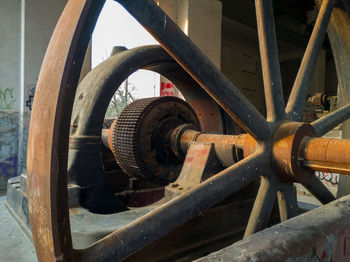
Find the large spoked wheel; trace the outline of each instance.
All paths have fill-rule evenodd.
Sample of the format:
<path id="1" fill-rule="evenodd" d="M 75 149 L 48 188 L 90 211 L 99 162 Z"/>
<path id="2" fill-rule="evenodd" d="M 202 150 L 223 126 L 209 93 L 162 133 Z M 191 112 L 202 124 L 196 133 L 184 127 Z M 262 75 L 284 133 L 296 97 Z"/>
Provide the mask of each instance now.
<path id="1" fill-rule="evenodd" d="M 322 45 L 335 1 L 331 0 L 324 0 L 291 94 L 287 105 L 284 104 L 271 1 L 256 0 L 256 7 L 267 111 L 266 120 L 238 90 L 209 60 L 152 0 L 122 0 L 118 1 L 144 26 L 155 36 L 163 46 L 218 104 L 244 128 L 258 144 L 257 150 L 248 157 L 195 187 L 120 230 L 113 233 L 84 250 L 73 250 L 71 239 L 67 195 L 67 156 L 70 119 L 74 97 L 85 52 L 93 29 L 104 2 L 93 0 L 76 0 L 69 1 L 59 21 L 45 57 L 38 83 L 31 121 L 28 148 L 28 187 L 31 227 L 35 246 L 39 261 L 118 261 L 123 259 L 197 215 L 255 180 L 261 178 L 261 185 L 250 217 L 245 237 L 265 227 L 271 212 L 274 201 L 277 196 L 282 221 L 294 216 L 296 212 L 295 193 L 293 183 L 300 182 L 317 198 L 323 203 L 331 202 L 335 198 L 312 173 L 298 167 L 295 152 L 304 136 L 321 136 L 345 120 L 350 116 L 350 107 L 346 106 L 310 125 L 299 123 L 308 85 L 311 77 L 311 73 Z M 280 156 L 281 142 L 290 137 L 287 144 L 287 155 Z"/>

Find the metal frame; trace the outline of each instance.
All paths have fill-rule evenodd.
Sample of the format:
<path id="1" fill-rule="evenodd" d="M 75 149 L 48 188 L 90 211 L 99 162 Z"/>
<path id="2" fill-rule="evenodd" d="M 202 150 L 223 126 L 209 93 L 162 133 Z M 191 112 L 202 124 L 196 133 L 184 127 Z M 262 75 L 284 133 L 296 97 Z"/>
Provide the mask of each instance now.
<path id="1" fill-rule="evenodd" d="M 101 261 L 122 260 L 156 239 L 164 235 L 193 217 L 201 214 L 206 209 L 225 199 L 229 195 L 261 177 L 262 181 L 247 228 L 245 237 L 264 228 L 272 208 L 271 202 L 278 196 L 281 219 L 285 220 L 295 215 L 294 181 L 303 182 L 312 193 L 324 203 L 334 199 L 329 192 L 313 174 L 304 174 L 295 169 L 293 158 L 287 163 L 291 168 L 291 174 L 279 174 L 277 160 L 281 160 L 274 150 L 278 143 L 277 138 L 286 139 L 286 125 L 293 124 L 293 138 L 289 145 L 292 154 L 304 136 L 313 132 L 302 133 L 304 126 L 292 121 L 300 121 L 302 107 L 311 73 L 325 35 L 335 0 L 324 0 L 291 95 L 285 111 L 283 100 L 283 93 L 280 76 L 271 0 L 255 0 L 256 6 L 267 110 L 267 121 L 254 107 L 200 50 L 152 0 L 122 0 L 118 1 L 146 28 L 209 95 L 258 142 L 257 151 L 248 157 L 205 181 L 120 230 L 109 235 L 84 250 L 73 250 L 71 241 L 67 195 L 67 156 L 70 119 L 74 97 L 85 52 L 93 29 L 104 2 L 95 0 L 70 0 L 67 5 L 59 21 L 46 54 L 39 79 L 31 119 L 28 147 L 28 195 L 33 238 L 39 261 Z M 336 119 L 331 121 L 321 120 L 314 124 L 319 136 L 341 123 L 348 115 L 348 108 L 338 110 Z"/>

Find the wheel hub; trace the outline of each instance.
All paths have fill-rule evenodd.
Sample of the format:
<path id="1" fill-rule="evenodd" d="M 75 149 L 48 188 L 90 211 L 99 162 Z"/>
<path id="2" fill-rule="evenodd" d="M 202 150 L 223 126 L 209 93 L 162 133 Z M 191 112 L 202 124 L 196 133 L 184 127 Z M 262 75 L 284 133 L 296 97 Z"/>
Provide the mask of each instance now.
<path id="1" fill-rule="evenodd" d="M 300 146 L 302 142 L 305 137 L 313 137 L 317 135 L 313 127 L 309 124 L 298 122 L 282 122 L 277 128 L 273 139 L 271 156 L 273 165 L 279 178 L 284 182 L 304 182 L 308 181 L 313 174 L 313 171 L 300 167 L 298 162 L 299 152 L 301 148 Z"/>

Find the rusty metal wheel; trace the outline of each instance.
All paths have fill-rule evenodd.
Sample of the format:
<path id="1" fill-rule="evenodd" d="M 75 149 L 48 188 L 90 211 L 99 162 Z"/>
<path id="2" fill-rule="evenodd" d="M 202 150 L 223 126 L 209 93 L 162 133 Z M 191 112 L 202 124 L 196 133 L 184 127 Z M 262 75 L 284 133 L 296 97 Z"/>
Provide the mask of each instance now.
<path id="1" fill-rule="evenodd" d="M 314 175 L 312 171 L 299 165 L 298 158 L 302 153 L 306 160 L 311 160 L 308 155 L 309 143 L 305 143 L 305 138 L 321 136 L 345 120 L 350 116 L 350 106 L 344 106 L 330 115 L 310 124 L 300 123 L 301 112 L 312 70 L 324 39 L 335 0 L 324 0 L 287 105 L 284 104 L 272 10 L 272 1 L 256 0 L 256 8 L 267 112 L 266 120 L 238 90 L 209 60 L 152 0 L 118 0 L 143 26 L 145 26 L 175 59 L 229 115 L 237 121 L 251 136 L 246 140 L 252 145 L 249 152 L 244 152 L 247 157 L 125 227 L 111 234 L 83 250 L 73 250 L 70 231 L 69 214 L 67 198 L 67 156 L 70 119 L 75 92 L 84 55 L 93 29 L 104 2 L 93 0 L 71 0 L 67 5 L 60 19 L 47 51 L 38 83 L 31 121 L 28 148 L 28 192 L 31 226 L 35 246 L 39 261 L 118 261 L 127 257 L 154 240 L 162 236 L 252 182 L 261 178 L 261 185 L 250 217 L 245 237 L 265 227 L 271 212 L 274 201 L 277 197 L 282 221 L 294 216 L 297 212 L 293 182 L 299 182 L 306 186 L 311 193 L 323 203 L 331 202 L 335 198 Z M 316 168 L 306 163 L 307 168 Z"/>

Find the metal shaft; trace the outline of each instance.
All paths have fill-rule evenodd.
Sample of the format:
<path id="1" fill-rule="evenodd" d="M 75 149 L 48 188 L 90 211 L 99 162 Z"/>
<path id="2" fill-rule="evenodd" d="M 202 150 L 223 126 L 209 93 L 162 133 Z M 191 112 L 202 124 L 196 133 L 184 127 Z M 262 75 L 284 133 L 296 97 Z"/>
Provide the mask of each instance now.
<path id="1" fill-rule="evenodd" d="M 305 137 L 300 145 L 298 161 L 301 167 L 316 171 L 320 171 L 338 173 L 350 175 L 350 140 L 330 138 Z M 256 151 L 256 144 L 252 143 L 249 143 L 248 135 L 244 134 L 240 135 L 207 134 L 188 129 L 181 135 L 181 149 L 185 152 L 190 142 L 209 143 L 214 144 L 215 153 L 220 161 L 226 166 L 232 165 L 248 155 Z"/>
<path id="2" fill-rule="evenodd" d="M 316 138 L 306 137 L 301 145 L 299 153 L 300 159 L 299 161 L 302 166 L 312 170 L 319 171 L 338 173 L 346 175 L 350 175 L 350 140 L 330 138 Z"/>
<path id="3" fill-rule="evenodd" d="M 188 147 L 191 142 L 206 143 L 212 143 L 214 146 L 214 150 L 217 157 L 223 165 L 227 167 L 232 165 L 245 157 L 243 155 L 243 150 L 247 134 L 237 135 L 208 134 L 189 129 L 185 131 L 182 135 L 180 139 L 180 144 L 181 150 L 185 153 Z M 175 131 L 172 133 L 176 133 L 176 129 Z"/>
<path id="4" fill-rule="evenodd" d="M 172 141 L 173 150 L 179 152 L 186 153 L 190 143 L 194 142 L 203 143 L 212 143 L 214 146 L 215 153 L 218 159 L 223 165 L 227 167 L 232 165 L 255 152 L 257 143 L 251 143 L 252 138 L 246 134 L 236 135 L 209 134 L 189 129 L 184 130 L 182 125 L 171 132 L 170 138 L 178 141 Z M 299 149 L 298 160 L 300 167 L 310 169 L 316 171 L 330 172 L 350 175 L 350 140 L 330 138 L 309 137 L 304 137 Z M 108 130 L 103 130 L 102 135 L 102 141 L 107 147 L 108 143 Z"/>

